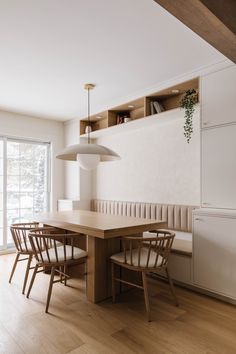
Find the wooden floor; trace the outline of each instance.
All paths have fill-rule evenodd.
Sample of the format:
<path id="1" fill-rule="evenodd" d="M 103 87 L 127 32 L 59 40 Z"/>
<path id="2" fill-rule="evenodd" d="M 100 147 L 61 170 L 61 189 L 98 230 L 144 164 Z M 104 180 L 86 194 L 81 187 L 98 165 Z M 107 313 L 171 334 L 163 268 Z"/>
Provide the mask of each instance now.
<path id="1" fill-rule="evenodd" d="M 49 276 L 41 273 L 39 274 L 29 300 L 21 294 L 23 261 L 20 265 L 13 281 L 12 285 L 8 284 L 8 277 L 14 257 L 12 254 L 5 256 L 0 256 L 0 354 L 11 354 L 26 353 L 33 354 L 50 353 L 64 353 L 77 354 L 81 353 L 94 354 L 111 354 L 115 353 L 129 354 L 134 353 L 147 354 L 232 354 L 236 354 L 236 307 L 180 288 L 176 288 L 180 303 L 180 309 L 174 306 L 168 288 L 165 283 L 150 279 L 150 289 L 153 321 L 150 323 L 146 322 L 142 290 L 135 289 L 119 296 L 118 303 L 114 304 L 109 301 L 96 305 L 88 302 L 85 297 L 85 280 L 72 279 L 68 281 L 70 286 L 66 287 L 58 283 L 54 286 L 49 314 L 44 313 L 46 296 Z"/>

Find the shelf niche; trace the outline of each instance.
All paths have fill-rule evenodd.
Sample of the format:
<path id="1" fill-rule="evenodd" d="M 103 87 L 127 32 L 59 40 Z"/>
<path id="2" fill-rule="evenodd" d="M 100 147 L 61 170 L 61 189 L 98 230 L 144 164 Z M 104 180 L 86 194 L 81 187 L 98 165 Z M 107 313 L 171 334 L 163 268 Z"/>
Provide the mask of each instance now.
<path id="1" fill-rule="evenodd" d="M 187 90 L 191 89 L 195 89 L 198 94 L 199 90 L 199 78 L 194 78 L 194 79 L 184 82 L 168 88 L 137 99 L 121 105 L 100 113 L 91 116 L 90 121 L 92 132 L 99 130 L 105 129 L 110 127 L 118 125 L 118 115 L 126 114 L 131 120 L 142 119 L 151 115 L 156 114 L 151 112 L 151 102 L 156 101 L 163 107 L 164 111 L 168 111 L 180 107 L 180 103 L 182 98 Z M 88 123 L 88 119 L 81 119 L 80 122 L 80 134 L 81 136 L 85 134 L 85 130 Z M 127 123 L 121 123 L 124 124 L 129 124 Z"/>

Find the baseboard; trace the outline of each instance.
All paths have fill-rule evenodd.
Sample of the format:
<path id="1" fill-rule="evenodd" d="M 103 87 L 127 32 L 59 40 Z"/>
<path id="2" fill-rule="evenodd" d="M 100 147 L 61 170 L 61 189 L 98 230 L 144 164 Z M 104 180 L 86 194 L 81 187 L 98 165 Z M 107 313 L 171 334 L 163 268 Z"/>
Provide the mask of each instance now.
<path id="1" fill-rule="evenodd" d="M 231 304 L 236 305 L 236 300 L 223 295 L 218 294 L 202 288 L 196 286 L 191 284 L 187 284 L 173 279 L 174 284 L 176 285 L 201 294 L 214 298 L 221 301 L 226 302 Z M 165 282 L 169 282 L 168 281 L 164 276 L 159 275 L 155 273 L 151 273 L 149 274 L 152 278 L 156 278 Z"/>
<path id="2" fill-rule="evenodd" d="M 14 248 L 10 248 L 8 249 L 0 250 L 0 256 L 2 255 L 13 254 L 11 253 L 16 253 L 16 249 Z"/>

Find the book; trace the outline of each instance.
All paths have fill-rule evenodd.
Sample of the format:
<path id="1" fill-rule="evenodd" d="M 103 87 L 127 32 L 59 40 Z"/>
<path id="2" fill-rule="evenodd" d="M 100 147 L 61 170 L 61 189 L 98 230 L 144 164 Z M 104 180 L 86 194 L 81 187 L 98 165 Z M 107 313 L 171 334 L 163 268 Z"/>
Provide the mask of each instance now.
<path id="1" fill-rule="evenodd" d="M 164 109 L 162 105 L 157 101 L 153 101 L 153 106 L 157 114 L 158 113 L 162 113 L 160 112 L 164 111 Z"/>
<path id="2" fill-rule="evenodd" d="M 150 109 L 151 115 L 154 115 L 155 114 L 155 110 L 152 100 L 150 103 Z"/>

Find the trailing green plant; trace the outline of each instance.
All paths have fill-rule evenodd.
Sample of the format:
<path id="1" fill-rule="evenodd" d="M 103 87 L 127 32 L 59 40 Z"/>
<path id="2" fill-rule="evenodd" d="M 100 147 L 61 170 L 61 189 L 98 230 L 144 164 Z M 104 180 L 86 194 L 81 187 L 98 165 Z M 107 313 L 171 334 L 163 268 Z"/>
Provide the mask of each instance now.
<path id="1" fill-rule="evenodd" d="M 186 137 L 187 141 L 187 143 L 189 143 L 192 136 L 193 130 L 193 122 L 192 120 L 195 109 L 195 106 L 197 102 L 197 93 L 195 89 L 190 89 L 186 91 L 186 92 L 180 103 L 182 108 L 185 109 L 185 113 L 184 136 Z"/>

